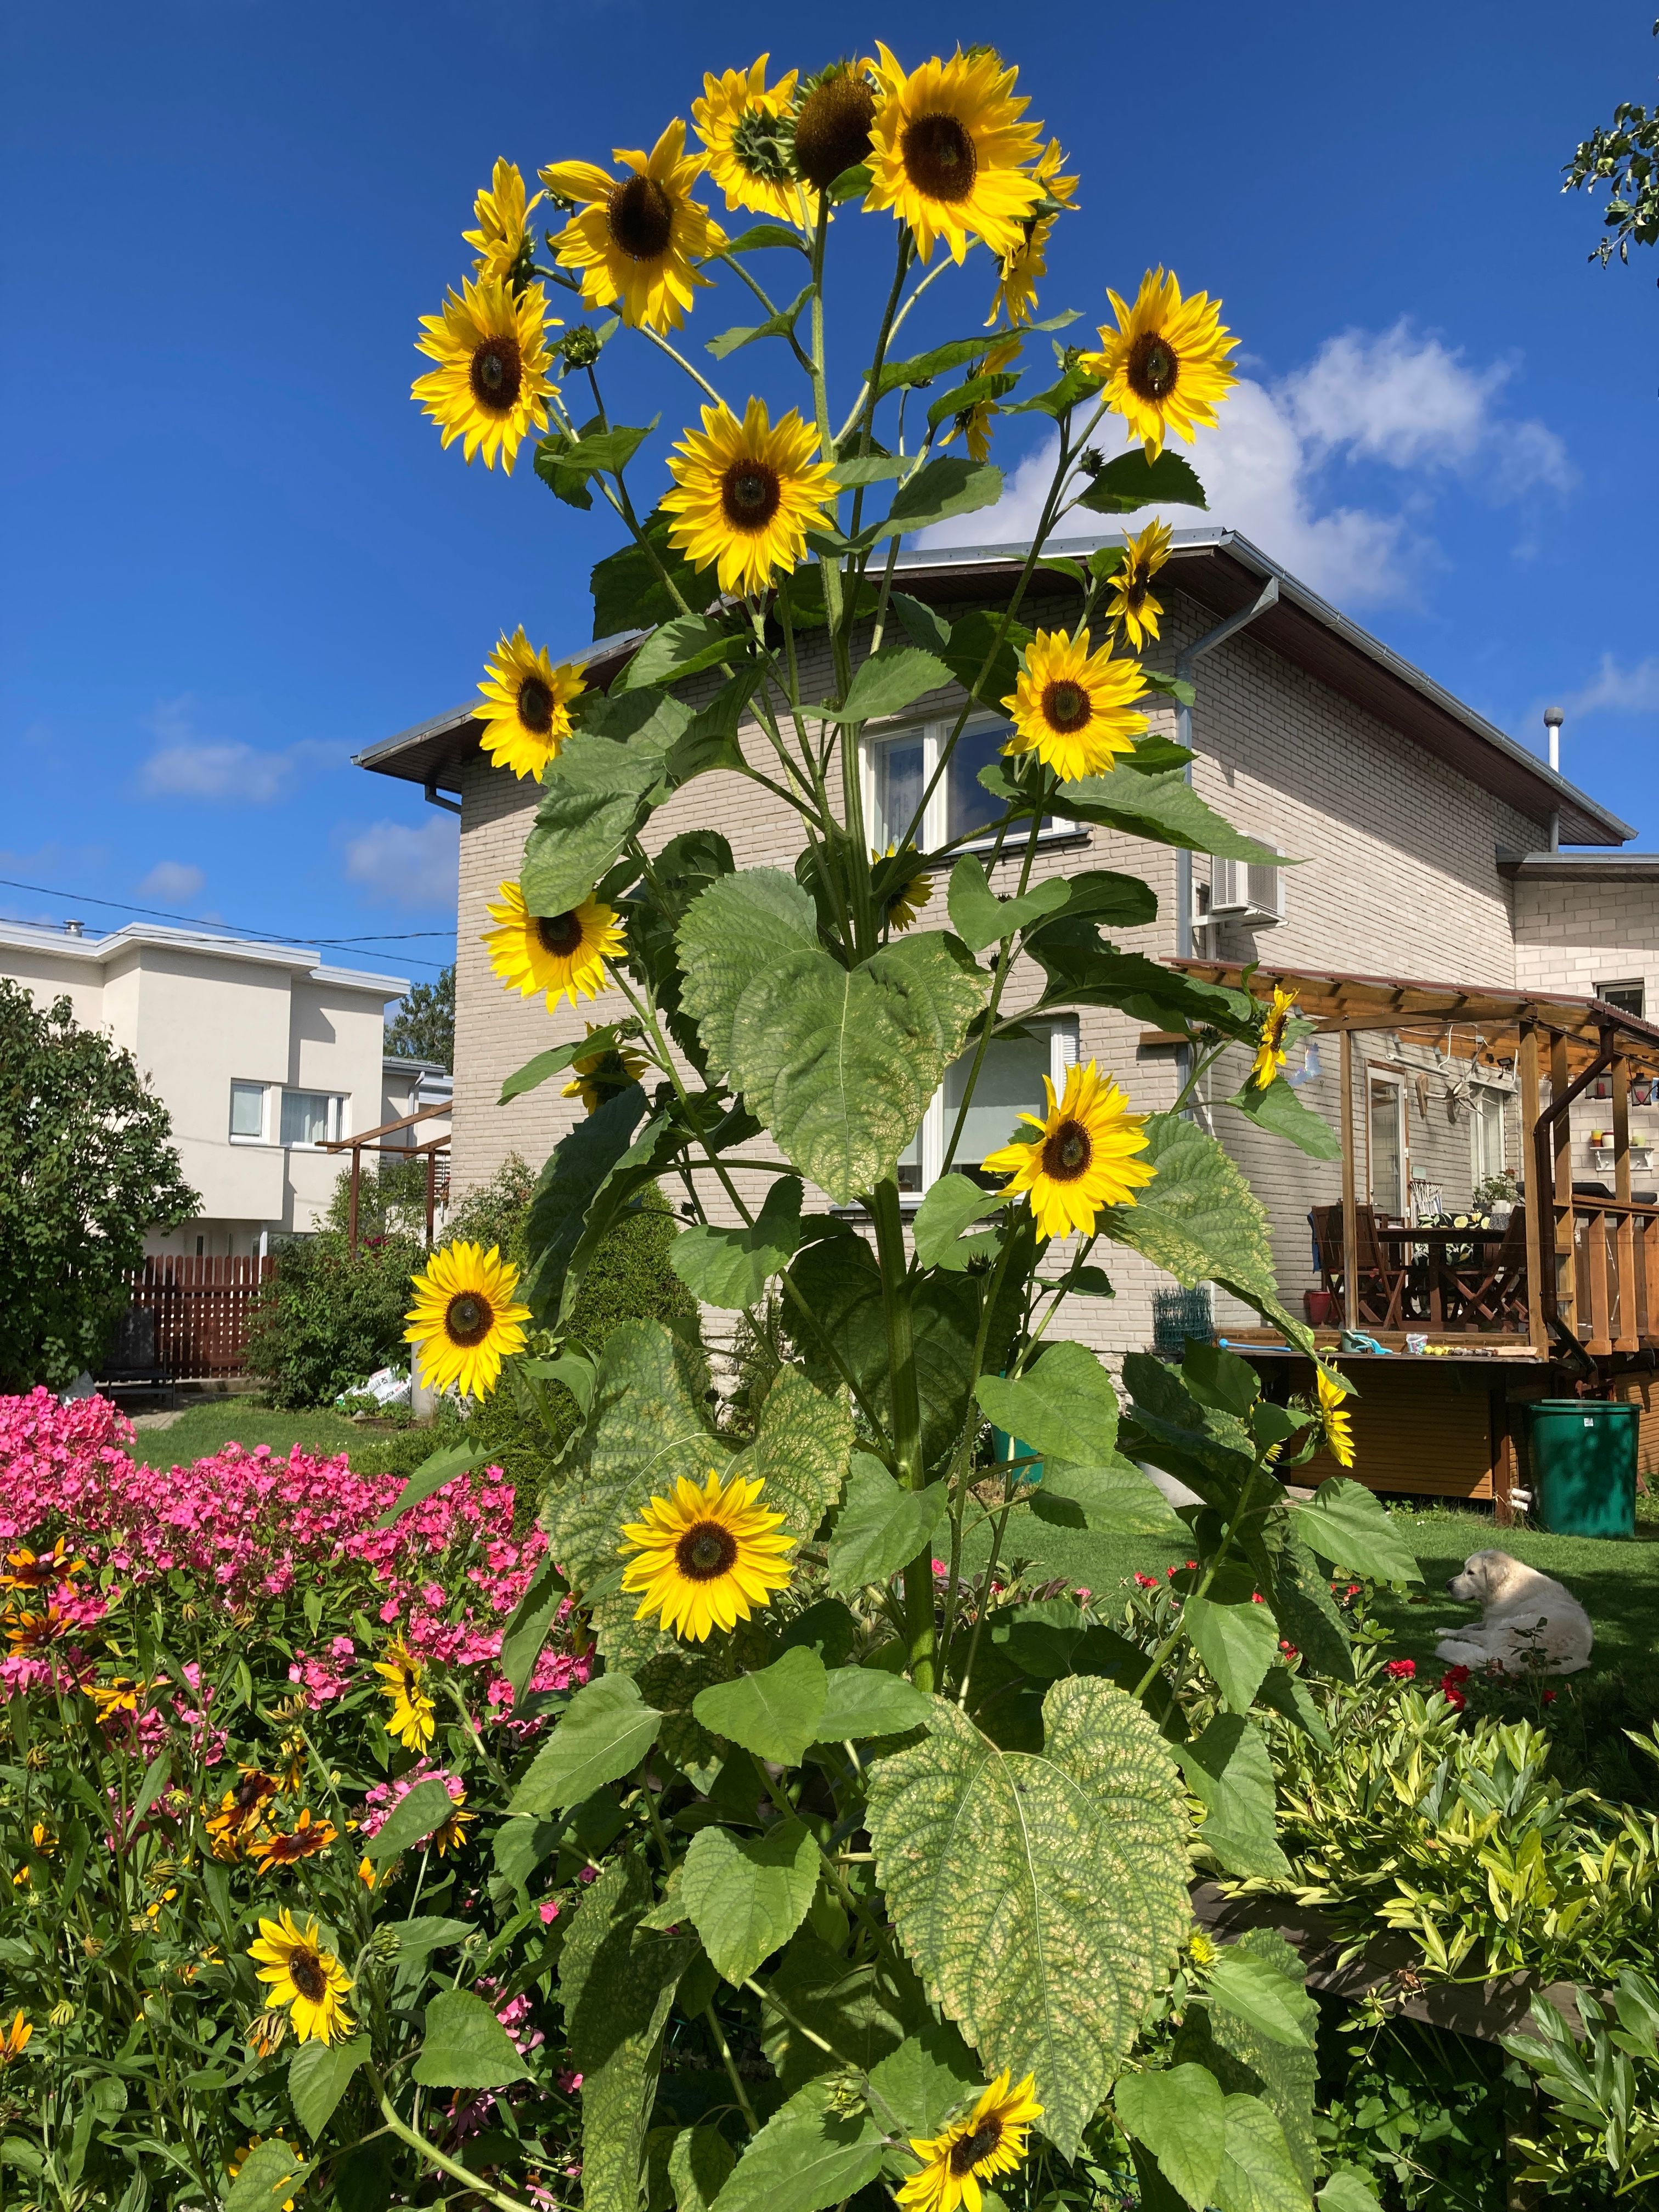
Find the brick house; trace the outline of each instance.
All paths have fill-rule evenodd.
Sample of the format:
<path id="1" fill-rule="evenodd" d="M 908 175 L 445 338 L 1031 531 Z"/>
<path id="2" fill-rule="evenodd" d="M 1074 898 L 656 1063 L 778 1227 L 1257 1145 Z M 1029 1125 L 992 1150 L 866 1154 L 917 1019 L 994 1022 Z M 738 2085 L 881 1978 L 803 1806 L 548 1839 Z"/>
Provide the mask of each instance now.
<path id="1" fill-rule="evenodd" d="M 1152 726 L 1194 747 L 1195 787 L 1227 819 L 1297 865 L 1251 870 L 1058 819 L 1046 826 L 1034 875 L 1096 866 L 1142 874 L 1158 895 L 1158 919 L 1115 939 L 1146 954 L 1453 981 L 1504 991 L 1645 980 L 1657 939 L 1641 918 L 1659 860 L 1552 853 L 1553 844 L 1616 846 L 1633 833 L 1617 817 L 1307 590 L 1236 532 L 1210 528 L 1179 532 L 1158 587 L 1168 610 L 1149 664 L 1196 684 L 1190 720 L 1161 697 L 1150 706 Z M 502 1079 L 550 1042 L 581 1032 L 581 1018 L 502 993 L 479 940 L 486 900 L 517 873 L 538 788 L 489 767 L 468 706 L 368 748 L 358 765 L 416 783 L 461 815 L 453 1174 L 459 1191 L 486 1179 L 512 1150 L 538 1162 L 580 1110 L 551 1084 L 498 1109 Z M 1442 1054 L 1397 1038 L 1356 1065 L 1362 1191 L 1382 1214 L 1407 1218 L 1414 1188 L 1462 1205 L 1485 1175 L 1520 1162 L 1513 1075 L 1496 1068 L 1449 1114 Z M 1182 1081 L 1183 1047 L 1117 1010 L 1083 1010 L 1026 1044 L 1001 1044 L 968 1121 L 963 1162 L 1006 1140 L 1018 1110 L 1039 1103 L 1041 1073 L 1091 1056 L 1117 1073 L 1137 1108 L 1168 1109 Z M 1292 1306 L 1315 1283 L 1309 1208 L 1340 1197 L 1340 1173 L 1224 1112 L 1212 1124 L 1269 1209 L 1282 1290 Z M 794 864 L 793 818 L 755 784 L 719 773 L 695 780 L 653 818 L 653 844 L 695 825 L 720 830 L 740 868 Z M 873 837 L 902 830 L 962 695 L 943 690 L 865 735 L 865 791 Z M 896 580 L 954 619 L 974 605 L 995 606 L 1020 569 L 1024 547 L 909 551 Z M 1116 1298 L 1079 1304 L 1071 1331 L 1109 1357 L 1151 1342 L 1155 1273 L 1121 1249 L 1111 1255 Z M 976 714 L 933 802 L 923 848 L 989 817 L 994 804 L 975 781 L 1006 726 Z M 916 1196 L 937 1172 L 953 1103 L 949 1076 L 906 1165 Z M 1315 1052 L 1294 1073 L 1305 1103 L 1337 1120 L 1336 1054 Z M 1075 602 L 1046 587 L 1021 618 L 1049 628 L 1069 621 Z M 632 641 L 611 638 L 585 651 L 589 683 L 605 683 Z M 1036 996 L 1036 968 L 1014 975 L 1009 1011 Z M 1221 1296 L 1214 1316 L 1221 1330 L 1255 1318 Z M 699 705 L 720 678 L 690 678 L 682 696 Z M 1016 863 L 1004 861 L 993 887 L 1012 890 Z"/>

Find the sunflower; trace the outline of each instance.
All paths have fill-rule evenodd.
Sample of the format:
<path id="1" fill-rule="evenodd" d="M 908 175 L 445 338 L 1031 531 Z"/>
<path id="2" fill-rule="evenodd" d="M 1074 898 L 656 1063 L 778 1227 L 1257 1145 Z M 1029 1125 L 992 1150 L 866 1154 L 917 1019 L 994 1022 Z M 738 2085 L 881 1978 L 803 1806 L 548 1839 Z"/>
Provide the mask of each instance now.
<path id="1" fill-rule="evenodd" d="M 491 967 L 507 988 L 518 988 L 524 996 L 545 990 L 550 1012 L 567 997 L 574 1006 L 579 996 L 595 998 L 606 988 L 605 960 L 622 956 L 624 938 L 615 911 L 590 896 L 580 907 L 556 915 L 531 916 L 519 884 L 507 882 L 500 886 L 501 903 L 486 908 L 498 927 L 483 935 L 482 941 L 490 947 Z"/>
<path id="2" fill-rule="evenodd" d="M 1108 646 L 1091 653 L 1091 631 L 1085 627 L 1073 635 L 1039 630 L 1026 650 L 1015 694 L 1002 702 L 1013 718 L 1016 732 L 1002 749 L 1010 756 L 1032 751 L 1065 782 L 1113 769 L 1116 756 L 1133 751 L 1133 739 L 1149 727 L 1146 716 L 1129 705 L 1145 691 L 1144 675 L 1137 661 L 1112 658 Z"/>
<path id="3" fill-rule="evenodd" d="M 793 408 L 773 427 L 764 400 L 750 398 L 741 424 L 725 404 L 703 408 L 702 432 L 688 429 L 667 462 L 676 486 L 660 502 L 661 510 L 673 517 L 669 538 L 700 569 L 716 564 L 720 588 L 726 592 L 763 590 L 777 570 L 791 571 L 802 557 L 807 530 L 832 523 L 836 488 L 830 466 L 816 459 L 818 435 Z"/>
<path id="4" fill-rule="evenodd" d="M 265 1803 L 278 1791 L 278 1778 L 256 1767 L 242 1766 L 239 1782 L 222 1796 L 219 1810 L 207 1820 L 206 1829 L 214 1858 L 233 1863 L 241 1856 L 255 1830 L 263 1824 Z"/>
<path id="5" fill-rule="evenodd" d="M 151 1685 L 147 1681 L 117 1675 L 106 1684 L 83 1684 L 86 1693 L 94 1702 L 98 1723 L 104 1723 L 124 1714 L 136 1716 L 140 1700 L 147 1695 Z"/>
<path id="6" fill-rule="evenodd" d="M 68 1557 L 66 1540 L 59 1536 L 50 1553 L 38 1554 L 24 1547 L 5 1555 L 4 1571 L 0 1573 L 0 1589 L 33 1590 L 68 1579 L 88 1570 L 85 1559 Z"/>
<path id="7" fill-rule="evenodd" d="M 1284 1042 L 1285 1028 L 1297 1004 L 1297 994 L 1275 983 L 1271 1004 L 1266 1008 L 1249 1079 L 1254 1087 L 1266 1089 L 1275 1080 L 1279 1069 L 1285 1066 L 1288 1055 Z"/>
<path id="8" fill-rule="evenodd" d="M 462 1395 L 482 1398 L 495 1389 L 502 1360 L 523 1350 L 526 1340 L 523 1323 L 531 1318 L 531 1309 L 514 1302 L 520 1271 L 492 1246 L 487 1254 L 480 1244 L 462 1241 L 433 1253 L 425 1273 L 411 1278 L 416 1303 L 406 1315 L 405 1340 L 416 1347 L 422 1382 L 439 1391 L 455 1387 Z"/>
<path id="9" fill-rule="evenodd" d="M 1352 1425 L 1352 1416 L 1343 1408 L 1347 1389 L 1322 1366 L 1316 1369 L 1319 1416 L 1325 1445 L 1338 1465 L 1346 1469 L 1355 1463 L 1356 1450 Z"/>
<path id="10" fill-rule="evenodd" d="M 495 162 L 491 185 L 478 193 L 474 204 L 477 229 L 463 233 L 464 241 L 477 249 L 475 272 L 483 279 L 510 280 L 534 247 L 526 218 L 544 196 L 539 192 L 526 203 L 525 181 L 516 164 L 500 157 Z"/>
<path id="11" fill-rule="evenodd" d="M 301 1811 L 293 1832 L 274 1831 L 253 1842 L 249 1851 L 262 1875 L 320 1852 L 337 1839 L 338 1831 L 329 1820 L 314 1821 L 309 1808 Z"/>
<path id="12" fill-rule="evenodd" d="M 1041 126 L 1020 120 L 1030 101 L 1012 94 L 1018 73 L 988 48 L 956 55 L 948 64 L 934 58 L 908 75 L 884 44 L 878 46 L 879 96 L 872 132 L 872 185 L 864 205 L 872 211 L 889 208 L 913 229 L 919 258 L 927 261 L 940 239 L 960 265 L 974 234 L 1002 259 L 1017 252 L 1024 241 L 1024 224 L 1042 198 L 1042 187 L 1023 165 L 1036 153 Z"/>
<path id="13" fill-rule="evenodd" d="M 907 846 L 902 858 L 911 864 L 908 869 L 878 870 L 878 879 L 886 885 L 883 897 L 883 921 L 887 927 L 902 933 L 910 927 L 930 901 L 933 891 L 932 876 L 914 848 Z M 877 863 L 898 857 L 896 846 L 890 842 L 883 854 L 872 849 L 872 860 Z"/>
<path id="14" fill-rule="evenodd" d="M 1219 320 L 1219 306 L 1201 292 L 1183 301 L 1177 279 L 1162 269 L 1146 272 L 1133 309 L 1109 288 L 1108 296 L 1118 319 L 1118 330 L 1100 327 L 1101 352 L 1083 356 L 1079 366 L 1104 380 L 1106 404 L 1124 416 L 1132 438 L 1143 439 L 1148 459 L 1156 458 L 1170 433 L 1190 442 L 1196 427 L 1217 423 L 1216 408 L 1237 380 L 1225 358 L 1237 344 Z"/>
<path id="15" fill-rule="evenodd" d="M 769 92 L 764 82 L 769 55 L 763 53 L 747 71 L 730 69 L 719 77 L 705 73 L 703 96 L 692 104 L 691 119 L 706 150 L 707 172 L 712 184 L 724 191 L 728 211 L 744 208 L 795 225 L 802 222 L 804 198 L 808 227 L 817 221 L 816 195 L 802 193 L 794 179 L 792 155 L 796 71 L 787 72 Z"/>
<path id="16" fill-rule="evenodd" d="M 874 64 L 864 59 L 836 63 L 806 82 L 793 122 L 794 167 L 810 185 L 825 191 L 847 170 L 866 162 L 872 152 L 872 131 L 876 109 L 876 94 L 869 78 Z"/>
<path id="17" fill-rule="evenodd" d="M 485 725 L 480 742 L 493 766 L 510 768 L 519 779 L 541 776 L 549 761 L 556 757 L 572 728 L 569 704 L 586 689 L 581 673 L 570 663 L 554 665 L 546 649 L 532 648 L 521 625 L 509 640 L 504 633 L 487 661 L 485 680 L 477 686 L 486 702 L 478 717 Z"/>
<path id="18" fill-rule="evenodd" d="M 257 2057 L 263 2061 L 274 2055 L 284 2039 L 289 2023 L 287 2013 L 277 2005 L 263 2011 L 250 2022 L 246 2039 Z"/>
<path id="19" fill-rule="evenodd" d="M 1105 612 L 1113 625 L 1121 625 L 1136 651 L 1143 648 L 1148 638 L 1159 638 L 1158 618 L 1164 611 L 1163 604 L 1150 592 L 1151 580 L 1168 561 L 1172 533 L 1170 527 L 1155 520 L 1126 544 L 1123 560 L 1112 577 L 1112 595 Z"/>
<path id="20" fill-rule="evenodd" d="M 692 263 L 725 251 L 726 234 L 689 193 L 706 166 L 705 156 L 684 155 L 685 125 L 678 118 L 669 122 L 652 151 L 613 149 L 613 160 L 629 173 L 619 179 L 591 162 L 574 161 L 548 165 L 538 173 L 550 195 L 578 204 L 579 211 L 553 243 L 560 264 L 581 273 L 583 302 L 591 307 L 618 303 L 625 323 L 662 331 L 681 327 L 696 288 L 710 284 Z"/>
<path id="21" fill-rule="evenodd" d="M 985 326 L 990 327 L 1005 313 L 1011 326 L 1030 324 L 1037 303 L 1036 283 L 1047 275 L 1046 247 L 1058 218 L 1054 213 L 1027 219 L 1021 244 L 1004 258 L 1000 278 Z M 1073 204 L 1079 178 L 1058 174 L 1065 158 L 1058 141 L 1051 139 L 1031 173 L 1048 198 L 1067 207 Z"/>
<path id="22" fill-rule="evenodd" d="M 440 365 L 415 380 L 410 392 L 441 428 L 444 448 L 459 436 L 469 465 L 479 449 L 490 469 L 499 454 L 505 473 L 511 473 L 518 447 L 532 426 L 546 428 L 550 355 L 546 343 L 546 301 L 540 285 L 528 285 L 515 297 L 501 278 L 464 281 L 462 295 L 448 294 L 441 315 L 421 318 L 426 334 L 416 347 Z"/>
<path id="23" fill-rule="evenodd" d="M 32 2025 L 21 2008 L 16 2009 L 10 2022 L 0 2034 L 0 2071 L 9 2067 L 20 2058 L 33 2032 Z"/>
<path id="24" fill-rule="evenodd" d="M 1156 1167 L 1133 1156 L 1146 1150 L 1146 1115 L 1129 1112 L 1127 1098 L 1111 1077 L 1102 1078 L 1093 1059 L 1084 1067 L 1072 1066 L 1062 1097 L 1057 1098 L 1050 1079 L 1043 1077 L 1048 1109 L 1045 1116 L 1021 1115 L 1038 1133 L 1036 1140 L 1016 1139 L 983 1160 L 985 1172 L 1013 1176 L 1003 1194 L 1030 1196 L 1040 1241 L 1076 1231 L 1092 1234 L 1096 1214 L 1103 1206 L 1135 1204 L 1134 1191 L 1153 1181 Z"/>
<path id="25" fill-rule="evenodd" d="M 716 1627 L 727 1631 L 789 1583 L 792 1571 L 785 1558 L 794 1540 L 781 1533 L 784 1516 L 757 1504 L 765 1479 L 735 1477 L 723 1487 L 719 1474 L 711 1470 L 702 1488 L 687 1476 L 678 1478 L 672 1498 L 650 1499 L 639 1522 L 623 1525 L 622 1554 L 634 1553 L 623 1572 L 622 1589 L 629 1594 L 643 1593 L 635 1620 L 658 1615 L 665 1631 L 703 1641 Z"/>
<path id="26" fill-rule="evenodd" d="M 382 1694 L 392 1700 L 393 1711 L 386 1728 L 410 1751 L 423 1751 L 434 1735 L 434 1706 L 425 1689 L 425 1664 L 410 1650 L 401 1637 L 391 1640 L 386 1661 L 374 1662 L 374 1671 L 382 1677 Z"/>
<path id="27" fill-rule="evenodd" d="M 942 449 L 959 434 L 963 434 L 970 459 L 980 464 L 988 458 L 992 419 L 999 410 L 994 397 L 980 398 L 958 413 L 938 445 Z M 1017 358 L 1024 341 L 1018 332 L 1003 333 L 969 373 L 969 380 L 1001 371 Z"/>
<path id="28" fill-rule="evenodd" d="M 1013 2171 L 1026 2156 L 1028 2129 L 1043 2112 L 1035 2097 L 1032 2075 L 1011 2088 L 1009 2070 L 1005 2069 L 982 2094 L 967 2117 L 945 2127 L 935 2139 L 911 2139 L 910 2149 L 923 2161 L 922 2169 L 896 2191 L 896 2202 L 908 2212 L 954 2212 L 964 2203 L 969 2212 L 981 2212 L 981 2179 Z"/>
<path id="29" fill-rule="evenodd" d="M 355 2026 L 342 2002 L 354 1985 L 335 1956 L 321 1947 L 317 1922 L 309 1917 L 302 1931 L 286 1908 L 275 1919 L 259 1918 L 260 1936 L 246 1954 L 258 1964 L 258 1978 L 270 1985 L 272 2006 L 289 2006 L 295 2034 L 301 2043 L 315 2039 L 327 2045 L 351 2033 Z"/>
<path id="30" fill-rule="evenodd" d="M 248 2159 L 264 2139 L 256 2131 L 250 2136 L 248 2142 L 239 2148 L 226 2163 L 227 2176 L 234 2181 Z M 286 2199 L 282 2212 L 295 2212 L 295 2199 Z M 303 2161 L 301 2154 L 292 2153 L 296 2172 Z M 283 2141 L 283 2149 L 288 2150 L 290 2147 Z"/>
<path id="31" fill-rule="evenodd" d="M 586 1113 L 593 1114 L 605 1101 L 635 1082 L 645 1073 L 647 1063 L 641 1054 L 624 1045 L 614 1045 L 578 1056 L 572 1063 L 574 1079 L 562 1089 L 561 1096 L 580 1097 Z M 596 1024 L 586 1024 L 587 1036 L 593 1035 Z"/>

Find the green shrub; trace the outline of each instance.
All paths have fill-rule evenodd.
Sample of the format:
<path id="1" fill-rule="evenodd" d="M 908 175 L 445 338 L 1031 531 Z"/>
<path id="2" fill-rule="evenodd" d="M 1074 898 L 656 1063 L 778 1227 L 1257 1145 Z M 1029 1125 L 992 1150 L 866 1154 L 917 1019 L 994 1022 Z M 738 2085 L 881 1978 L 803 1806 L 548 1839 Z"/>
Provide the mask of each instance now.
<path id="1" fill-rule="evenodd" d="M 498 1247 L 504 1256 L 521 1267 L 524 1263 L 524 1235 L 529 1205 L 536 1182 L 536 1172 L 518 1152 L 510 1152 L 489 1182 L 466 1194 L 449 1215 L 441 1243 L 445 1245 L 463 1242 L 477 1243 L 485 1248 Z"/>
<path id="2" fill-rule="evenodd" d="M 410 1275 L 424 1258 L 418 1240 L 406 1236 L 371 1237 L 352 1255 L 346 1235 L 330 1226 L 281 1247 L 252 1317 L 246 1354 L 248 1371 L 264 1382 L 270 1403 L 283 1408 L 298 1408 L 331 1404 L 336 1396 L 382 1366 L 405 1364 L 404 1316 L 410 1304 Z"/>

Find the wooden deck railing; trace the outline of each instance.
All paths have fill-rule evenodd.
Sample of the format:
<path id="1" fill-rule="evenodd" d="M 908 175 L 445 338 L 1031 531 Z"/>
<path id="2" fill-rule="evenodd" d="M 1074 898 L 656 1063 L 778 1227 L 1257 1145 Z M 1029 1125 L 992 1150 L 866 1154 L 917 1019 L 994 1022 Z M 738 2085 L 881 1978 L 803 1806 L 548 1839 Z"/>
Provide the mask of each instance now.
<path id="1" fill-rule="evenodd" d="M 1641 1351 L 1659 1343 L 1659 1205 L 1601 1199 L 1577 1193 L 1556 1203 L 1556 1307 L 1560 1319 L 1592 1355 Z"/>

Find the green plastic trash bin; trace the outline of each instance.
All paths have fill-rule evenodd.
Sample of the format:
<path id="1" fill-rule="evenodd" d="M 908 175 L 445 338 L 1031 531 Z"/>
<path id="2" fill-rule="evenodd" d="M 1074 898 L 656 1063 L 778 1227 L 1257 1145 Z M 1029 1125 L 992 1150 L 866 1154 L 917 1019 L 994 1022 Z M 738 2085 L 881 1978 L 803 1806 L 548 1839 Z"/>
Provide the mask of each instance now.
<path id="1" fill-rule="evenodd" d="M 1540 1525 L 1552 1533 L 1591 1537 L 1633 1538 L 1639 1409 L 1635 1404 L 1575 1400 L 1544 1400 L 1527 1407 L 1534 1484 L 1534 1512 Z"/>

